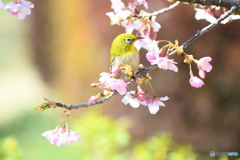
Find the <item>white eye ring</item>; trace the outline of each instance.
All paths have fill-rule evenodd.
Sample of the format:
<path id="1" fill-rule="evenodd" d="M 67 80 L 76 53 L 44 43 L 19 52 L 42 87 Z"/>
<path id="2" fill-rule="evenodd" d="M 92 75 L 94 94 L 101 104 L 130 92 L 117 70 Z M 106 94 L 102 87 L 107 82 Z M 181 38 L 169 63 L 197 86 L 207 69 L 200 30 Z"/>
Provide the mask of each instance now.
<path id="1" fill-rule="evenodd" d="M 125 42 L 130 43 L 134 40 L 131 38 L 127 38 L 126 37 Z"/>

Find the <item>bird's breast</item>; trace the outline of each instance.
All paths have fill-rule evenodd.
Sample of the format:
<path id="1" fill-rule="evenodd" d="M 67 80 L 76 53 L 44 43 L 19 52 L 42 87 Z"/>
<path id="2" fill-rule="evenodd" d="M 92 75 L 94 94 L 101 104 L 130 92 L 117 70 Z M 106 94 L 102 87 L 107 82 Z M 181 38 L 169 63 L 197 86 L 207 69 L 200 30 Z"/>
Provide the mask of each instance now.
<path id="1" fill-rule="evenodd" d="M 131 66 L 135 74 L 138 70 L 138 68 L 140 60 L 138 51 L 134 52 L 136 53 L 125 54 L 125 55 L 115 57 L 115 58 L 113 62 L 114 67 L 115 65 L 126 64 Z"/>

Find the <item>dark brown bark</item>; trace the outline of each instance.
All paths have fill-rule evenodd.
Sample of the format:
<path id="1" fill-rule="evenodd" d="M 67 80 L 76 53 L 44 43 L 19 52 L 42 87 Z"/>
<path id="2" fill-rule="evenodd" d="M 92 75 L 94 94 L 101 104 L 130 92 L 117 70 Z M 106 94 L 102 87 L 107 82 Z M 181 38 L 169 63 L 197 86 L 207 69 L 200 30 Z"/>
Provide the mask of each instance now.
<path id="1" fill-rule="evenodd" d="M 233 6 L 237 6 L 238 9 L 240 6 L 240 0 L 177 0 L 175 1 L 185 2 L 193 4 L 198 4 L 210 6 L 208 5 L 214 5 L 227 8 L 231 8 Z"/>

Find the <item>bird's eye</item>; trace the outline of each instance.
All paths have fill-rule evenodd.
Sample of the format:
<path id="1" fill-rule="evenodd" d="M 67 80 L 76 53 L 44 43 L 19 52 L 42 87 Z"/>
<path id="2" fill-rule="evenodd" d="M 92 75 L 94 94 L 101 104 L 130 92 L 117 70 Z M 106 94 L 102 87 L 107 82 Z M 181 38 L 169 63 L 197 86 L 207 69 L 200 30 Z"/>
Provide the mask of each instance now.
<path id="1" fill-rule="evenodd" d="M 127 43 L 131 43 L 133 39 L 131 38 L 127 38 L 125 40 Z"/>

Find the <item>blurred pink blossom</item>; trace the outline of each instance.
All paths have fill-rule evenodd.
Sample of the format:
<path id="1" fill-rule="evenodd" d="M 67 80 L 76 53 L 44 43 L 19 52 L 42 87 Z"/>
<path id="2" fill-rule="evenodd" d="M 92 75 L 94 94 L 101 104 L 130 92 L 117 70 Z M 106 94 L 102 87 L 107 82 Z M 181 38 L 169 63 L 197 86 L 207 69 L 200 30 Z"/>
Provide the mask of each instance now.
<path id="1" fill-rule="evenodd" d="M 140 35 L 143 36 L 147 37 L 151 37 L 152 35 L 153 34 L 159 31 L 161 27 L 161 25 L 157 22 L 155 20 L 156 17 L 155 16 L 150 19 L 149 18 L 147 19 L 139 19 L 134 21 L 135 27 L 134 29 L 139 31 Z M 143 11 L 141 11 L 140 14 L 140 16 L 144 16 L 145 12 Z"/>
<path id="2" fill-rule="evenodd" d="M 64 145 L 68 145 L 76 141 L 81 141 L 80 137 L 73 131 L 68 129 L 65 127 L 61 127 L 57 126 L 54 130 L 50 130 L 43 133 L 42 132 L 42 136 L 44 136 L 49 141 L 51 142 L 49 143 L 59 146 Z"/>
<path id="3" fill-rule="evenodd" d="M 131 91 L 127 92 L 125 96 L 123 97 L 122 101 L 125 105 L 129 104 L 130 106 L 134 108 L 138 108 L 140 105 L 147 106 L 151 114 L 156 114 L 158 111 L 160 106 L 166 107 L 164 106 L 166 105 L 162 102 L 170 99 L 167 96 L 158 98 L 156 98 L 153 100 L 151 99 L 149 95 L 146 91 L 142 90 L 140 86 L 138 86 L 138 91 Z"/>
<path id="4" fill-rule="evenodd" d="M 196 14 L 195 13 L 195 18 L 198 20 L 204 19 L 209 22 L 212 23 L 217 23 L 217 19 L 211 14 L 212 13 L 208 11 L 210 10 L 201 9 L 199 8 L 195 8 Z"/>
<path id="5" fill-rule="evenodd" d="M 98 101 L 100 99 L 96 96 L 91 96 L 88 101 L 88 103 L 90 103 Z"/>
<path id="6" fill-rule="evenodd" d="M 121 21 L 121 25 L 125 28 L 126 33 L 130 33 L 131 34 L 135 28 L 136 31 L 138 26 L 136 24 L 137 21 L 138 23 L 139 19 L 136 20 L 127 20 Z"/>
<path id="7" fill-rule="evenodd" d="M 26 15 L 30 15 L 31 13 L 31 9 L 34 8 L 34 4 L 31 3 L 31 2 L 24 0 L 19 0 L 17 1 L 11 2 L 5 5 L 4 8 L 5 9 L 7 10 L 9 14 L 13 15 L 17 15 L 19 20 L 20 20 L 24 19 Z"/>
<path id="8" fill-rule="evenodd" d="M 216 13 L 214 13 L 220 10 L 220 7 L 212 6 L 211 7 L 206 9 L 202 8 L 195 8 L 196 14 L 195 13 L 195 18 L 198 20 L 204 19 L 209 22 L 212 23 L 217 23 L 217 18 L 219 17 L 216 17 Z M 235 15 L 233 14 L 229 16 L 222 21 L 220 22 L 223 24 L 225 24 L 231 22 L 231 21 L 240 19 L 240 15 Z"/>
<path id="9" fill-rule="evenodd" d="M 122 101 L 125 105 L 129 104 L 130 106 L 134 108 L 138 108 L 140 105 L 140 101 L 136 98 L 134 97 L 135 93 L 135 91 L 129 91 L 129 93 L 128 91 L 124 97 L 123 97 Z"/>
<path id="10" fill-rule="evenodd" d="M 0 0 L 0 9 L 3 9 L 4 5 L 2 0 Z"/>
<path id="11" fill-rule="evenodd" d="M 148 8 L 148 2 L 147 4 L 146 0 L 130 0 L 129 4 L 130 8 L 134 9 L 137 7 L 135 6 L 143 5 L 147 10 Z"/>
<path id="12" fill-rule="evenodd" d="M 194 60 L 195 64 L 196 62 L 198 67 L 199 72 L 199 76 L 204 79 L 206 77 L 206 73 L 204 72 L 210 72 L 212 70 L 212 66 L 209 62 L 213 59 L 210 57 L 204 57 L 198 60 Z"/>
<path id="13" fill-rule="evenodd" d="M 160 69 L 169 70 L 171 70 L 175 72 L 178 72 L 178 67 L 174 64 L 177 64 L 177 62 L 173 62 L 175 61 L 169 59 L 166 57 L 160 57 L 158 58 L 154 60 L 153 60 L 151 64 L 157 64 Z"/>
<path id="14" fill-rule="evenodd" d="M 192 87 L 199 88 L 203 85 L 204 85 L 204 82 L 199 78 L 195 76 L 191 76 L 191 79 L 190 77 L 189 82 Z"/>
<path id="15" fill-rule="evenodd" d="M 113 90 L 117 90 L 120 95 L 124 95 L 127 91 L 127 86 L 126 82 L 121 79 L 118 79 L 112 78 L 107 85 Z"/>
<path id="16" fill-rule="evenodd" d="M 145 46 L 142 48 L 146 48 L 148 51 L 148 53 L 146 55 L 147 60 L 149 61 L 151 65 L 157 64 L 160 69 L 171 70 L 175 72 L 178 72 L 178 69 L 176 65 L 174 65 L 178 63 L 176 61 L 175 63 L 172 59 L 171 61 L 168 57 L 160 57 L 160 52 L 157 42 L 158 41 L 152 40 L 148 45 L 144 44 L 143 45 L 144 41 L 143 39 L 142 45 Z M 148 39 L 147 41 L 149 41 Z M 152 45 L 149 45 L 150 44 Z"/>
<path id="17" fill-rule="evenodd" d="M 204 57 L 198 60 L 195 60 L 195 61 L 197 64 L 199 69 L 200 69 L 204 71 L 209 72 L 212 70 L 212 66 L 209 62 L 213 59 L 210 57 Z"/>
<path id="18" fill-rule="evenodd" d="M 123 10 L 125 7 L 124 3 L 120 0 L 111 0 L 112 5 L 111 8 L 115 10 L 114 11 L 115 13 Z"/>
<path id="19" fill-rule="evenodd" d="M 131 12 L 128 10 L 123 10 L 120 12 L 115 13 L 113 12 L 109 12 L 105 14 L 110 18 L 112 26 L 114 24 L 120 24 L 120 22 L 124 21 L 126 19 L 130 16 L 132 12 Z"/>
<path id="20" fill-rule="evenodd" d="M 126 82 L 121 79 L 115 79 L 112 74 L 104 72 L 100 74 L 101 77 L 99 78 L 100 84 L 97 84 L 98 87 L 102 89 L 107 89 L 116 90 L 122 95 L 126 93 L 127 91 L 127 86 Z"/>
<path id="21" fill-rule="evenodd" d="M 135 18 L 138 17 L 144 17 L 147 12 L 142 10 L 139 12 L 137 12 L 137 6 L 139 5 L 143 5 L 147 10 L 148 6 L 147 1 L 143 0 L 130 0 L 125 6 L 124 3 L 120 0 L 111 0 L 112 4 L 111 8 L 115 11 L 113 12 L 109 12 L 105 14 L 110 18 L 111 22 L 111 24 L 115 24 L 122 25 L 125 29 L 127 34 L 128 33 L 132 33 L 134 29 L 135 30 L 139 31 L 140 35 L 143 36 L 150 37 L 150 36 L 155 38 L 156 34 L 156 32 L 158 32 L 161 27 L 159 23 L 155 21 L 156 17 L 157 16 L 152 16 L 151 18 L 147 17 L 148 18 Z"/>
<path id="22" fill-rule="evenodd" d="M 143 48 L 147 49 L 148 51 L 148 53 L 146 55 L 147 60 L 152 64 L 155 64 L 155 61 L 158 57 L 159 59 L 159 53 L 160 53 L 158 45 L 156 41 L 154 39 L 153 41 L 149 43 L 147 40 L 146 44 L 142 44 Z"/>
<path id="23" fill-rule="evenodd" d="M 164 105 L 163 101 L 167 101 L 169 99 L 166 95 L 165 97 L 155 98 L 155 100 L 148 104 L 148 108 L 151 114 L 156 114 L 159 110 L 161 106 L 165 107 L 165 103 Z"/>
<path id="24" fill-rule="evenodd" d="M 206 75 L 206 71 L 205 73 L 204 71 L 200 69 L 199 72 L 199 76 L 203 79 L 205 79 Z"/>

